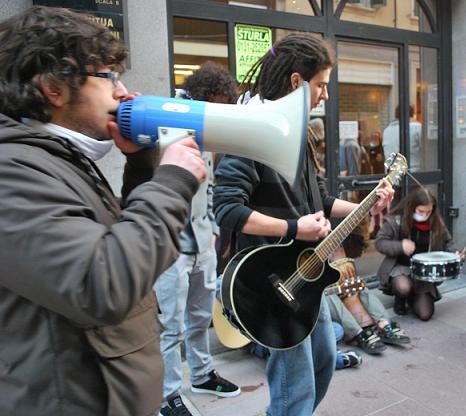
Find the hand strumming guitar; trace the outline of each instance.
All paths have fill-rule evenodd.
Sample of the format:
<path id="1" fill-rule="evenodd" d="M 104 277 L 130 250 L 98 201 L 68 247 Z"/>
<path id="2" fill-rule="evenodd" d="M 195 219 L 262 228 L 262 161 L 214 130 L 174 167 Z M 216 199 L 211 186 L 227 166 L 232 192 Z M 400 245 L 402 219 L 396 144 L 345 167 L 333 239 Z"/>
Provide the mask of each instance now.
<path id="1" fill-rule="evenodd" d="M 316 241 L 322 239 L 328 235 L 331 230 L 331 226 L 330 222 L 324 215 L 323 211 L 319 211 L 314 214 L 310 214 L 303 216 L 298 219 L 298 227 L 297 232 L 296 239 L 300 240 L 311 241 Z"/>

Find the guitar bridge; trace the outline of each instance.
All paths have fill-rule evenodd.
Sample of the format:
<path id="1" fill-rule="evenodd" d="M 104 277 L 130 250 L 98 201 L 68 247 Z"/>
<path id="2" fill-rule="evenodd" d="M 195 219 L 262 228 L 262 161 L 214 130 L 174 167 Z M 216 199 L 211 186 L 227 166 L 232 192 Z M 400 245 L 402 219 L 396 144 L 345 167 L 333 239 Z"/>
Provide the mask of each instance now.
<path id="1" fill-rule="evenodd" d="M 268 275 L 268 277 L 271 282 L 275 292 L 281 301 L 289 307 L 296 313 L 300 307 L 300 304 L 285 286 L 279 276 L 275 274 Z"/>

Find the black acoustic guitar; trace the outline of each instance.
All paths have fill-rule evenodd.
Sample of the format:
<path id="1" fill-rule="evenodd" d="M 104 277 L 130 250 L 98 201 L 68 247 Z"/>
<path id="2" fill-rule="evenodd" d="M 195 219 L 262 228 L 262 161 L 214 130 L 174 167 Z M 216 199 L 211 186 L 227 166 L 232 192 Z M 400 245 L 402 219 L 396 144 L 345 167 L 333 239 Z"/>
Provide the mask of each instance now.
<path id="1" fill-rule="evenodd" d="M 302 342 L 312 331 L 318 319 L 322 294 L 326 287 L 338 281 L 341 273 L 328 263 L 327 259 L 369 212 L 378 199 L 376 192 L 378 185 L 327 237 L 314 247 L 309 242 L 294 240 L 284 244 L 274 244 L 247 248 L 237 253 L 230 261 L 224 270 L 221 294 L 223 311 L 226 318 L 246 336 L 253 341 L 266 347 L 274 349 L 288 349 Z M 393 154 L 391 159 L 386 162 L 388 171 L 387 180 L 395 185 L 407 169 L 406 159 L 400 154 Z"/>

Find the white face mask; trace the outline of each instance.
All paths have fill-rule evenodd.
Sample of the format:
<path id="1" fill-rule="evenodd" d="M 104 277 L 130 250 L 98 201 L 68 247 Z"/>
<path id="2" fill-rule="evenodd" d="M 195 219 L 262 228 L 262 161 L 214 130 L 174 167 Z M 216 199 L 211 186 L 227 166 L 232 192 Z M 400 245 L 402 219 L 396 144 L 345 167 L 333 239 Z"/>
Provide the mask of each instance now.
<path id="1" fill-rule="evenodd" d="M 415 212 L 413 214 L 413 219 L 417 222 L 425 222 L 429 219 L 430 215 L 426 215 L 426 216 L 419 214 Z"/>

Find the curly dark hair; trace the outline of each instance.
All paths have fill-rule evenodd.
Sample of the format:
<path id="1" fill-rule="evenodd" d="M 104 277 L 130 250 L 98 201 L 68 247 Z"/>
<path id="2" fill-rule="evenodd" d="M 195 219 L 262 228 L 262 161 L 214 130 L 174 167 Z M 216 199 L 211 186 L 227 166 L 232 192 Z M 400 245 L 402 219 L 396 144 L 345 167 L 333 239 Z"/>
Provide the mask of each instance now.
<path id="1" fill-rule="evenodd" d="M 42 90 L 41 83 L 46 82 L 50 85 L 64 84 L 70 88 L 71 101 L 75 102 L 78 98 L 80 88 L 87 78 L 81 74 L 90 70 L 97 71 L 99 67 L 107 66 L 115 71 L 124 72 L 123 62 L 127 55 L 127 48 L 111 34 L 109 30 L 92 20 L 90 16 L 65 9 L 40 6 L 33 6 L 25 11 L 0 23 L 0 112 L 18 120 L 23 116 L 45 122 L 50 121 L 49 103 Z"/>
<path id="2" fill-rule="evenodd" d="M 185 80 L 184 88 L 187 92 L 190 98 L 197 100 L 210 102 L 216 96 L 222 96 L 226 102 L 232 104 L 236 102 L 237 98 L 237 86 L 234 77 L 221 65 L 212 61 L 207 61 L 201 65 L 201 67 Z"/>
<path id="3" fill-rule="evenodd" d="M 244 80 L 240 87 L 242 94 L 249 90 L 252 96 L 258 93 L 262 99 L 275 100 L 280 98 L 291 92 L 291 84 L 290 77 L 295 72 L 299 73 L 304 80 L 308 81 L 322 70 L 333 67 L 335 63 L 335 56 L 332 48 L 328 42 L 319 38 L 314 35 L 305 33 L 292 33 L 277 41 L 271 49 L 253 65 L 246 75 Z M 252 81 L 257 74 L 255 82 Z"/>

